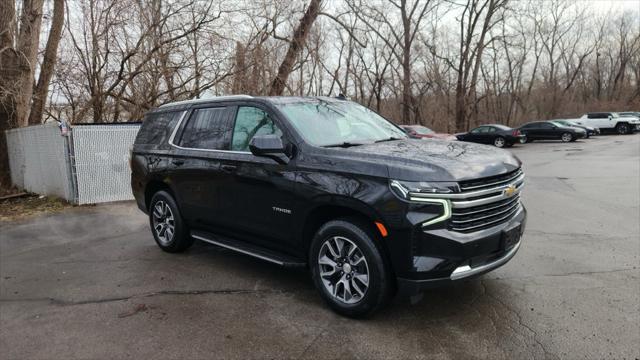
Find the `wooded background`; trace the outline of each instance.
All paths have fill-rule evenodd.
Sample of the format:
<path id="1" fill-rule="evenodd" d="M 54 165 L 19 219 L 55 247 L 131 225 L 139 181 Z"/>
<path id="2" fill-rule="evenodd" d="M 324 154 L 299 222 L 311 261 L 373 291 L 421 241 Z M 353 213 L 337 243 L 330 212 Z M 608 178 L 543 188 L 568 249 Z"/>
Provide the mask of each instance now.
<path id="1" fill-rule="evenodd" d="M 93 123 L 139 121 L 149 109 L 170 101 L 225 94 L 327 96 L 342 94 L 383 114 L 398 123 L 422 124 L 439 131 L 450 133 L 467 129 L 481 123 L 500 123 L 512 126 L 531 120 L 578 116 L 587 111 L 619 111 L 640 109 L 640 5 L 607 11 L 589 1 L 543 0 L 308 0 L 0 0 L 0 130 L 44 122 L 49 119 Z M 0 139 L 0 185 L 7 182 L 6 146 L 3 134 Z"/>

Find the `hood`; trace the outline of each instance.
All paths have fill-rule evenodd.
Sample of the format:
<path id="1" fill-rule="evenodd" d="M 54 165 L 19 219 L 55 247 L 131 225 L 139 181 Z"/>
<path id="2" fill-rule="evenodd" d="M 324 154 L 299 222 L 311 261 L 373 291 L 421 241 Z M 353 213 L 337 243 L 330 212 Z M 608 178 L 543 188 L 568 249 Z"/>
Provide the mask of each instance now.
<path id="1" fill-rule="evenodd" d="M 344 149 L 335 149 L 341 152 L 341 156 L 351 157 L 355 160 L 364 160 L 381 164 L 386 164 L 391 179 L 410 181 L 457 181 L 481 178 L 498 175 L 510 172 L 520 167 L 521 163 L 514 155 L 507 151 L 490 146 L 470 143 L 432 139 L 428 141 L 411 139 L 370 144 Z"/>

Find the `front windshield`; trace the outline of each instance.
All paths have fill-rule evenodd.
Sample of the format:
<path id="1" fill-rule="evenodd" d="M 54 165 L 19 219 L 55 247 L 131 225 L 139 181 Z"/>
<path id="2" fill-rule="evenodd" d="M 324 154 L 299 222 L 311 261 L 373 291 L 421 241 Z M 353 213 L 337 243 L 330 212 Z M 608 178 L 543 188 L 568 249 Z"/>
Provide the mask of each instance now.
<path id="1" fill-rule="evenodd" d="M 279 110 L 283 112 L 296 129 L 304 138 L 308 142 L 316 146 L 333 146 L 341 144 L 362 144 L 394 139 L 404 139 L 408 137 L 402 130 L 374 112 L 356 103 L 345 101 L 335 101 L 320 99 L 306 99 L 302 101 L 275 104 Z"/>

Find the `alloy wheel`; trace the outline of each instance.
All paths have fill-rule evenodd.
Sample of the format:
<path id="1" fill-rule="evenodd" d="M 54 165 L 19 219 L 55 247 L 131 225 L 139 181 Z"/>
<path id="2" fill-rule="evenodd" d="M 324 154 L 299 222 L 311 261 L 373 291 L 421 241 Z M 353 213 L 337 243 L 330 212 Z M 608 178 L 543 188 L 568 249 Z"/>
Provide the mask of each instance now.
<path id="1" fill-rule="evenodd" d="M 568 133 L 563 133 L 565 134 L 562 134 L 561 140 L 564 142 L 570 142 L 572 139 L 572 135 Z"/>
<path id="2" fill-rule="evenodd" d="M 159 241 L 164 245 L 169 244 L 172 240 L 175 233 L 175 223 L 173 214 L 168 204 L 164 201 L 160 200 L 155 203 L 153 211 L 153 227 L 155 231 Z"/>
<path id="3" fill-rule="evenodd" d="M 504 147 L 505 143 L 505 142 L 504 138 L 500 137 L 499 137 L 494 140 L 494 145 L 499 148 L 500 148 Z"/>
<path id="4" fill-rule="evenodd" d="M 620 124 L 618 127 L 618 133 L 621 134 L 627 134 L 628 132 L 628 126 L 625 124 Z"/>
<path id="5" fill-rule="evenodd" d="M 369 287 L 369 270 L 367 261 L 363 253 L 353 241 L 341 236 L 335 236 L 326 240 L 322 245 L 320 249 L 318 258 L 319 274 L 324 287 L 333 298 L 341 302 L 348 304 L 353 304 L 357 303 L 363 299 Z"/>

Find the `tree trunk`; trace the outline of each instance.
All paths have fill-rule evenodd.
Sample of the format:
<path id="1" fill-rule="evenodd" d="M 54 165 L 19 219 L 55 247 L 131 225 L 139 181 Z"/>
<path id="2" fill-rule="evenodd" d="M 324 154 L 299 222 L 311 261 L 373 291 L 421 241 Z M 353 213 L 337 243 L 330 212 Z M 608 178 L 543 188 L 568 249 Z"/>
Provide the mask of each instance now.
<path id="1" fill-rule="evenodd" d="M 296 58 L 302 50 L 309 32 L 318 15 L 322 0 L 311 0 L 307 9 L 299 24 L 293 33 L 293 37 L 289 44 L 289 47 L 284 59 L 279 67 L 278 72 L 271 85 L 269 93 L 270 96 L 279 96 L 283 94 L 288 78 L 293 69 Z"/>
<path id="2" fill-rule="evenodd" d="M 16 85 L 19 90 L 16 94 L 15 102 L 16 106 L 15 110 L 18 126 L 27 126 L 31 99 L 33 91 L 34 75 L 38 49 L 43 7 L 44 0 L 24 0 L 20 23 L 20 28 L 17 41 L 17 51 L 19 55 L 20 65 L 20 71 Z"/>
<path id="3" fill-rule="evenodd" d="M 33 102 L 29 118 L 29 125 L 41 123 L 49 87 L 50 81 L 52 77 L 57 57 L 57 50 L 61 37 L 64 21 L 64 13 L 65 11 L 64 0 L 54 0 L 53 17 L 50 31 L 46 46 L 42 65 L 37 84 L 33 96 Z"/>
<path id="4" fill-rule="evenodd" d="M 15 107 L 13 95 L 13 88 L 8 86 L 15 83 L 16 68 L 17 62 L 17 55 L 13 50 L 13 41 L 15 34 L 16 19 L 15 16 L 15 3 L 12 1 L 0 1 L 0 188 L 7 188 L 11 186 L 10 182 L 7 145 L 6 142 L 5 130 L 15 126 Z"/>

